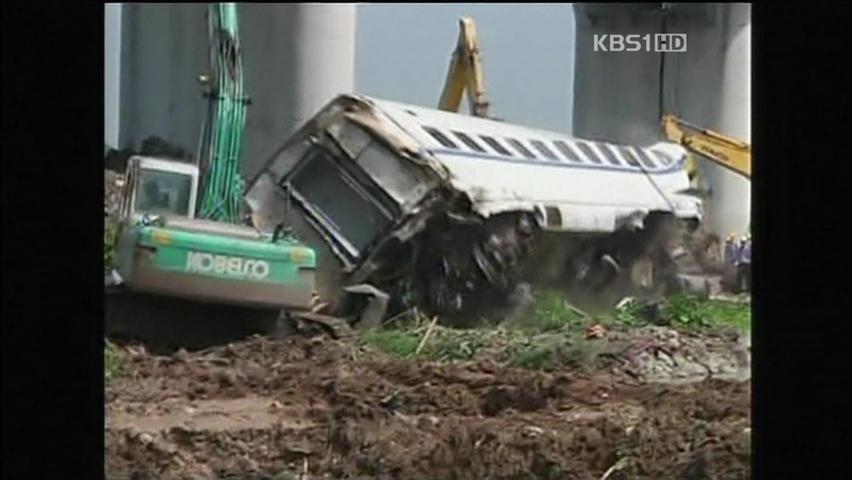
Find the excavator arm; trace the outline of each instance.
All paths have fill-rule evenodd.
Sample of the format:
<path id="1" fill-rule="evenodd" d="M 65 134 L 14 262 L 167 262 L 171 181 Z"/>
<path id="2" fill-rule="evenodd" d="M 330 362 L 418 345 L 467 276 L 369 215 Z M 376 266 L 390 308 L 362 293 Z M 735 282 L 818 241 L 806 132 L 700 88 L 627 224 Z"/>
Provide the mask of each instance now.
<path id="1" fill-rule="evenodd" d="M 724 167 L 749 179 L 751 178 L 751 153 L 749 144 L 716 132 L 693 125 L 670 114 L 663 116 L 662 122 L 664 133 L 669 140 L 682 145 L 691 151 L 699 154 Z M 695 169 L 694 164 L 689 169 Z"/>
<path id="2" fill-rule="evenodd" d="M 460 19 L 460 32 L 456 48 L 453 53 L 438 108 L 445 111 L 458 112 L 463 95 L 466 90 L 471 114 L 478 117 L 488 117 L 489 102 L 487 101 L 484 84 L 484 75 L 475 24 L 471 18 L 464 17 Z"/>

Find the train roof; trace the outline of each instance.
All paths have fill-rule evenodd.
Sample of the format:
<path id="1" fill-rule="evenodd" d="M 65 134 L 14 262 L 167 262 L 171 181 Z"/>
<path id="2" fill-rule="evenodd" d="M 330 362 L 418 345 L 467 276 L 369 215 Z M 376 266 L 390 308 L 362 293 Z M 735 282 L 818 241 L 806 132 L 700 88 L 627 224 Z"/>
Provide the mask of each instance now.
<path id="1" fill-rule="evenodd" d="M 683 193 L 690 187 L 685 168 L 686 150 L 671 142 L 661 142 L 648 146 L 627 145 L 576 138 L 566 134 L 364 96 L 360 98 L 417 144 L 420 155 L 432 157 L 448 171 L 450 183 L 471 195 L 476 210 L 485 216 L 507 210 L 555 207 L 562 210 L 562 215 L 580 219 L 596 209 L 608 210 L 614 213 L 603 217 L 624 216 L 630 212 L 669 211 L 681 217 L 699 217 L 699 200 Z"/>

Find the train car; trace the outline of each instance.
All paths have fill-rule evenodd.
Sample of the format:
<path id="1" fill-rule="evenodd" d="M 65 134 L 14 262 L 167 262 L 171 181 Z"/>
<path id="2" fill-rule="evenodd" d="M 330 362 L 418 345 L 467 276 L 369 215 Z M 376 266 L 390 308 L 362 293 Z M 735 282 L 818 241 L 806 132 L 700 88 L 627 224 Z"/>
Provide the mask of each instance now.
<path id="1" fill-rule="evenodd" d="M 541 283 L 579 291 L 602 291 L 620 280 L 647 290 L 659 286 L 673 249 L 671 242 L 678 224 L 694 228 L 701 220 L 701 201 L 688 194 L 689 182 L 685 168 L 686 151 L 676 144 L 663 142 L 648 146 L 622 145 L 577 138 L 564 134 L 358 95 L 341 95 L 325 106 L 274 154 L 247 187 L 246 204 L 258 229 L 289 228 L 318 252 L 318 295 L 333 312 L 347 309 L 343 289 L 365 284 L 388 294 L 392 311 L 416 305 L 449 317 L 469 316 L 484 308 L 500 307 L 522 285 Z"/>

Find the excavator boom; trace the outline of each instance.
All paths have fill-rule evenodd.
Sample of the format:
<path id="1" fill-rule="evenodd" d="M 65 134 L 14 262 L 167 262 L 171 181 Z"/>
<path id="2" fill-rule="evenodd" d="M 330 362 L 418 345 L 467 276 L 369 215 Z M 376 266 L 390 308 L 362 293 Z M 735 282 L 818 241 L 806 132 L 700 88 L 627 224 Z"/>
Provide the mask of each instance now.
<path id="1" fill-rule="evenodd" d="M 712 161 L 729 169 L 749 179 L 751 178 L 751 153 L 749 144 L 714 131 L 702 128 L 677 118 L 673 115 L 668 114 L 663 117 L 662 123 L 665 134 L 668 139 L 681 145 L 708 158 Z"/>
<path id="2" fill-rule="evenodd" d="M 438 108 L 445 111 L 458 112 L 461 104 L 463 93 L 467 92 L 471 114 L 478 117 L 488 117 L 489 102 L 487 101 L 484 83 L 484 75 L 475 24 L 471 18 L 464 17 L 460 19 L 460 31 L 456 48 L 453 53 Z"/>

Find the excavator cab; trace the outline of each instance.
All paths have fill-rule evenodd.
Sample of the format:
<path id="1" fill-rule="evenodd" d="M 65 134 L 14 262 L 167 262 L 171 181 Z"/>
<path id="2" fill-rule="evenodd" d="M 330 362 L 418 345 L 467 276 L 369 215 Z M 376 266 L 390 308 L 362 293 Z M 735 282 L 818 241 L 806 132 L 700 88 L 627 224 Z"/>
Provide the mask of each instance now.
<path id="1" fill-rule="evenodd" d="M 195 208 L 198 189 L 198 168 L 192 164 L 148 157 L 134 156 L 128 162 L 126 173 L 126 185 L 123 196 L 121 212 L 123 223 L 137 221 L 144 215 L 166 215 L 195 219 Z"/>

